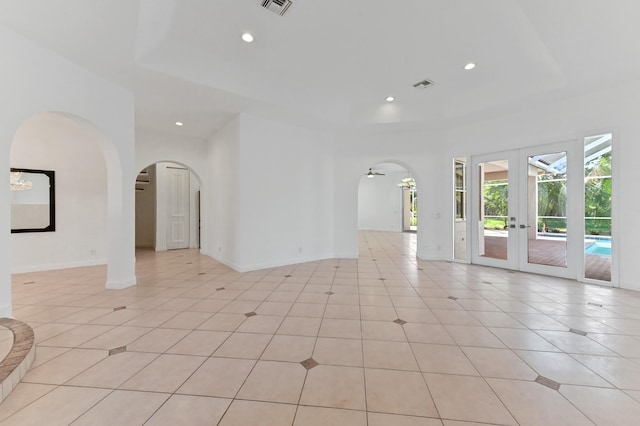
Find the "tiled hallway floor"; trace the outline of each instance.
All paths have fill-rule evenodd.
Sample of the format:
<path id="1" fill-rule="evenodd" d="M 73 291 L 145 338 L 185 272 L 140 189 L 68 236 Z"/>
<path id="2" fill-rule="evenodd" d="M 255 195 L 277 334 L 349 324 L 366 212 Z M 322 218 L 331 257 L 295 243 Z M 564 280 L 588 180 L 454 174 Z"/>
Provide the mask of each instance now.
<path id="1" fill-rule="evenodd" d="M 16 318 L 29 323 L 35 330 L 38 351 L 33 367 L 10 397 L 0 405 L 1 425 L 346 425 L 439 426 L 504 425 L 640 425 L 640 294 L 546 277 L 453 263 L 415 261 L 415 234 L 362 232 L 360 260 L 332 260 L 239 274 L 193 250 L 158 253 L 138 252 L 138 287 L 117 291 L 104 290 L 105 268 L 97 267 L 14 275 L 14 308 Z"/>

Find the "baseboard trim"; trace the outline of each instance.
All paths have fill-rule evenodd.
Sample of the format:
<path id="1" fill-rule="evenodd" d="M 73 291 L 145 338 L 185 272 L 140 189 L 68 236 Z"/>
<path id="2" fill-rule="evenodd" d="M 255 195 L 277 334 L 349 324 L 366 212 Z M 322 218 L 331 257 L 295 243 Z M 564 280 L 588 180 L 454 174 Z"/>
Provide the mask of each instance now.
<path id="1" fill-rule="evenodd" d="M 357 259 L 359 258 L 359 254 L 357 251 L 356 253 L 350 252 L 347 252 L 343 253 L 335 253 L 333 257 L 337 259 Z"/>
<path id="2" fill-rule="evenodd" d="M 10 273 L 15 274 L 53 270 L 65 269 L 83 267 L 105 265 L 107 264 L 107 259 L 92 259 L 92 260 L 69 262 L 65 262 L 46 264 L 35 265 L 19 267 L 13 267 Z"/>
<path id="3" fill-rule="evenodd" d="M 201 254 L 208 256 L 238 272 L 249 272 L 257 270 L 266 269 L 311 262 L 336 258 L 332 255 L 321 255 L 290 259 L 279 261 L 267 262 L 245 265 L 240 265 L 229 261 L 221 256 L 216 255 L 206 250 L 201 250 Z"/>
<path id="4" fill-rule="evenodd" d="M 137 284 L 137 280 L 135 276 L 134 277 L 124 280 L 108 280 L 105 285 L 105 288 L 108 289 L 118 290 L 128 288 L 136 285 Z"/>

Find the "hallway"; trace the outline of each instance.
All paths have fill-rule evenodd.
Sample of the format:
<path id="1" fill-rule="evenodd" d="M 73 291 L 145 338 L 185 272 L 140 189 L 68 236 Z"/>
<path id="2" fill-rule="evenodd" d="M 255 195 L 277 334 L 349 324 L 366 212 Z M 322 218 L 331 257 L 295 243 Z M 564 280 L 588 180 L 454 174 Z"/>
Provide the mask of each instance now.
<path id="1" fill-rule="evenodd" d="M 415 233 L 360 232 L 360 258 L 328 260 L 240 274 L 194 250 L 137 252 L 138 286 L 124 290 L 104 290 L 105 266 L 13 275 L 13 304 L 15 317 L 33 326 L 37 347 L 35 362 L 23 381 L 0 406 L 0 425 L 252 425 L 431 426 L 595 424 L 600 425 L 634 425 L 640 417 L 640 294 L 549 277 L 456 263 L 423 261 L 415 259 Z"/>

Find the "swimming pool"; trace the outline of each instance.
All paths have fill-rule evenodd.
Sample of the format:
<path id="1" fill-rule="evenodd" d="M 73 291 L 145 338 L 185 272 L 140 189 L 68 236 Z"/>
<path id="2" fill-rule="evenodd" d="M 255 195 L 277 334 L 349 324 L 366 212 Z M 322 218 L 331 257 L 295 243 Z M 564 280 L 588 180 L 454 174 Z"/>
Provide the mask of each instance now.
<path id="1" fill-rule="evenodd" d="M 594 240 L 596 241 L 591 241 L 591 243 L 585 247 L 585 254 L 594 254 L 607 256 L 611 256 L 611 240 Z"/>
<path id="2" fill-rule="evenodd" d="M 611 237 L 597 236 L 590 235 L 585 237 L 585 254 L 594 254 L 604 256 L 611 256 Z M 548 233 L 538 233 L 538 236 L 548 239 L 562 239 L 566 240 L 566 234 Z"/>

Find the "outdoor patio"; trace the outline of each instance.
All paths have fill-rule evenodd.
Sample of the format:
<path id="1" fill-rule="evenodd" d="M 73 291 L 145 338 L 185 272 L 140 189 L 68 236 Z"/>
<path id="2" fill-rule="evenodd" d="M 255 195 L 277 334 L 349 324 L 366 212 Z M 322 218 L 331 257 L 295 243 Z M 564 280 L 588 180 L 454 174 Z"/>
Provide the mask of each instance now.
<path id="1" fill-rule="evenodd" d="M 529 241 L 529 263 L 539 264 L 562 267 L 566 265 L 566 253 L 565 242 L 562 240 L 539 239 Z M 594 254 L 585 254 L 585 276 L 589 278 L 605 281 L 611 281 L 611 257 Z M 501 259 L 507 259 L 507 238 L 499 236 L 485 236 L 485 257 Z"/>

